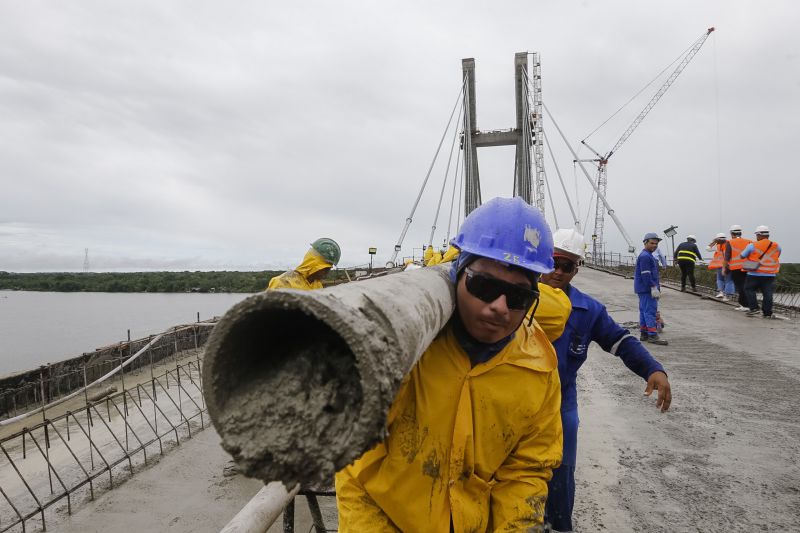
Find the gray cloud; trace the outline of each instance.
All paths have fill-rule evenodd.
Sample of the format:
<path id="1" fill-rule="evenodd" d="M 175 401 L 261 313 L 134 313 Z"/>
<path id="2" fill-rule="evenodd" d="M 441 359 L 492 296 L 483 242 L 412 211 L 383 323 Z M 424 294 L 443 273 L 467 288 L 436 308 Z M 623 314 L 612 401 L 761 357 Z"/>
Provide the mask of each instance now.
<path id="1" fill-rule="evenodd" d="M 461 57 L 476 57 L 479 128 L 501 128 L 513 125 L 513 52 L 525 50 L 542 52 L 544 99 L 575 144 L 679 54 L 710 24 L 719 29 L 609 166 L 609 199 L 632 236 L 678 224 L 681 230 L 709 237 L 734 222 L 747 227 L 769 223 L 787 258 L 798 260 L 800 245 L 791 221 L 798 190 L 789 162 L 797 136 L 800 42 L 793 25 L 798 9 L 793 2 L 673 2 L 664 5 L 638 2 L 508 2 L 468 6 L 454 2 L 321 3 L 314 6 L 244 2 L 229 7 L 210 2 L 116 2 L 3 3 L 0 11 L 0 270 L 80 270 L 86 246 L 98 269 L 168 269 L 285 267 L 297 261 L 311 240 L 324 233 L 341 241 L 348 265 L 368 262 L 367 246 L 379 246 L 379 261 L 388 257 L 422 181 L 459 89 Z M 512 192 L 513 149 L 480 152 L 484 197 Z M 428 240 L 443 170 L 440 160 L 406 240 L 404 255 Z M 655 88 L 590 140 L 597 149 L 608 149 Z M 552 128 L 547 128 L 571 191 L 576 180 L 571 159 Z M 552 165 L 548 169 L 561 225 L 569 218 Z M 582 175 L 576 174 L 583 219 L 587 212 L 590 190 Z M 608 247 L 623 251 L 623 241 L 608 220 Z M 447 223 L 440 219 L 436 242 L 443 238 Z"/>

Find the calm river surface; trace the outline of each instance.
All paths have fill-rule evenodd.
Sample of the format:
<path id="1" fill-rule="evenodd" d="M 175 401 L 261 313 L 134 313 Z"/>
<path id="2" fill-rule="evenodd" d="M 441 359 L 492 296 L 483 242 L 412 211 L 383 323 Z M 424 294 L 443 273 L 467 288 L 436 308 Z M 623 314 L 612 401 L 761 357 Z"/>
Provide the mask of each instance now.
<path id="1" fill-rule="evenodd" d="M 131 330 L 131 339 L 159 333 L 175 325 L 195 322 L 199 311 L 201 321 L 221 315 L 234 304 L 246 298 L 249 294 L 119 293 L 68 293 L 13 291 L 0 291 L 0 376 L 12 372 L 34 368 L 41 364 L 60 360 L 92 351 L 96 348 L 127 339 L 127 329 Z"/>

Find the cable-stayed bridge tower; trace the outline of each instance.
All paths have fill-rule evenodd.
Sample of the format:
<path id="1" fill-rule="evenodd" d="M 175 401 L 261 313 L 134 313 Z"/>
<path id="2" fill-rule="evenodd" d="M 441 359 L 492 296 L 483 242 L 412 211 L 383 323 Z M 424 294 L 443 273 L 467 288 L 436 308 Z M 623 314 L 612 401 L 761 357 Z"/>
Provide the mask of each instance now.
<path id="1" fill-rule="evenodd" d="M 539 54 L 533 53 L 533 70 L 529 73 L 528 51 L 514 54 L 516 117 L 515 128 L 481 131 L 477 126 L 475 83 L 475 59 L 469 58 L 462 59 L 462 72 L 466 81 L 464 95 L 464 159 L 465 163 L 464 212 L 465 216 L 481 204 L 480 178 L 477 147 L 516 146 L 513 194 L 538 207 L 544 212 L 545 177 L 543 159 L 541 80 Z"/>

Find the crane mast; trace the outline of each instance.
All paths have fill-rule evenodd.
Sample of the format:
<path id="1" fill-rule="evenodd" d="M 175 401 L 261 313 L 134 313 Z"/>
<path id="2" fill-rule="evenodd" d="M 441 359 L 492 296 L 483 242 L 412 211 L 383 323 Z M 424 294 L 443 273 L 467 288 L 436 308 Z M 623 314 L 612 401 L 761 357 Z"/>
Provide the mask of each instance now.
<path id="1" fill-rule="evenodd" d="M 598 195 L 596 203 L 594 232 L 592 236 L 593 242 L 593 257 L 597 258 L 602 254 L 604 246 L 604 226 L 605 206 L 601 198 L 606 196 L 607 186 L 607 164 L 610 157 L 619 150 L 632 134 L 698 52 L 715 28 L 711 27 L 699 38 L 695 42 L 670 75 L 609 151 L 603 156 L 582 140 L 581 143 L 588 147 L 598 158 L 593 160 L 598 165 L 597 184 Z"/>

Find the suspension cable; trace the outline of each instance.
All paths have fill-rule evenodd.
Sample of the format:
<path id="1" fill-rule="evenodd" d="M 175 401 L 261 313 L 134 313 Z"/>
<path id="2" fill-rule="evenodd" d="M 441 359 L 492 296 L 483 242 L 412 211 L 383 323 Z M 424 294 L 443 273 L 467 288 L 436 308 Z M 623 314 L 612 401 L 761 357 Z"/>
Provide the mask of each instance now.
<path id="1" fill-rule="evenodd" d="M 576 214 L 575 209 L 574 209 L 564 181 L 547 135 L 543 131 L 543 139 L 549 153 L 554 166 L 563 191 L 571 214 L 572 216 L 573 224 L 578 226 L 576 230 L 581 231 L 580 221 Z M 552 197 L 550 198 L 551 204 L 553 203 Z"/>
<path id="2" fill-rule="evenodd" d="M 430 175 L 436 161 L 444 140 L 448 132 L 457 108 L 461 100 L 461 95 L 465 88 L 467 79 L 465 76 L 462 82 L 457 98 L 450 115 L 445 129 L 440 140 L 426 175 L 410 213 L 407 218 L 389 262 L 394 266 L 398 255 L 402 247 L 402 244 L 411 223 L 417 207 L 428 182 Z"/>
<path id="3" fill-rule="evenodd" d="M 429 239 L 427 244 L 432 246 L 434 234 L 436 230 L 438 220 L 450 169 L 453 153 L 457 139 L 458 128 L 454 126 L 453 131 L 453 140 L 452 140 L 445 171 L 436 211 Z M 461 118 L 463 108 L 463 104 L 459 110 L 458 117 L 455 124 L 458 124 L 458 119 Z"/>
<path id="4" fill-rule="evenodd" d="M 453 208 L 455 204 L 455 196 L 457 187 L 460 178 L 459 169 L 462 158 L 460 150 L 456 160 L 456 165 L 453 177 L 453 188 L 448 219 L 448 224 L 446 236 L 444 242 L 448 243 L 450 239 L 452 223 L 453 212 Z"/>

